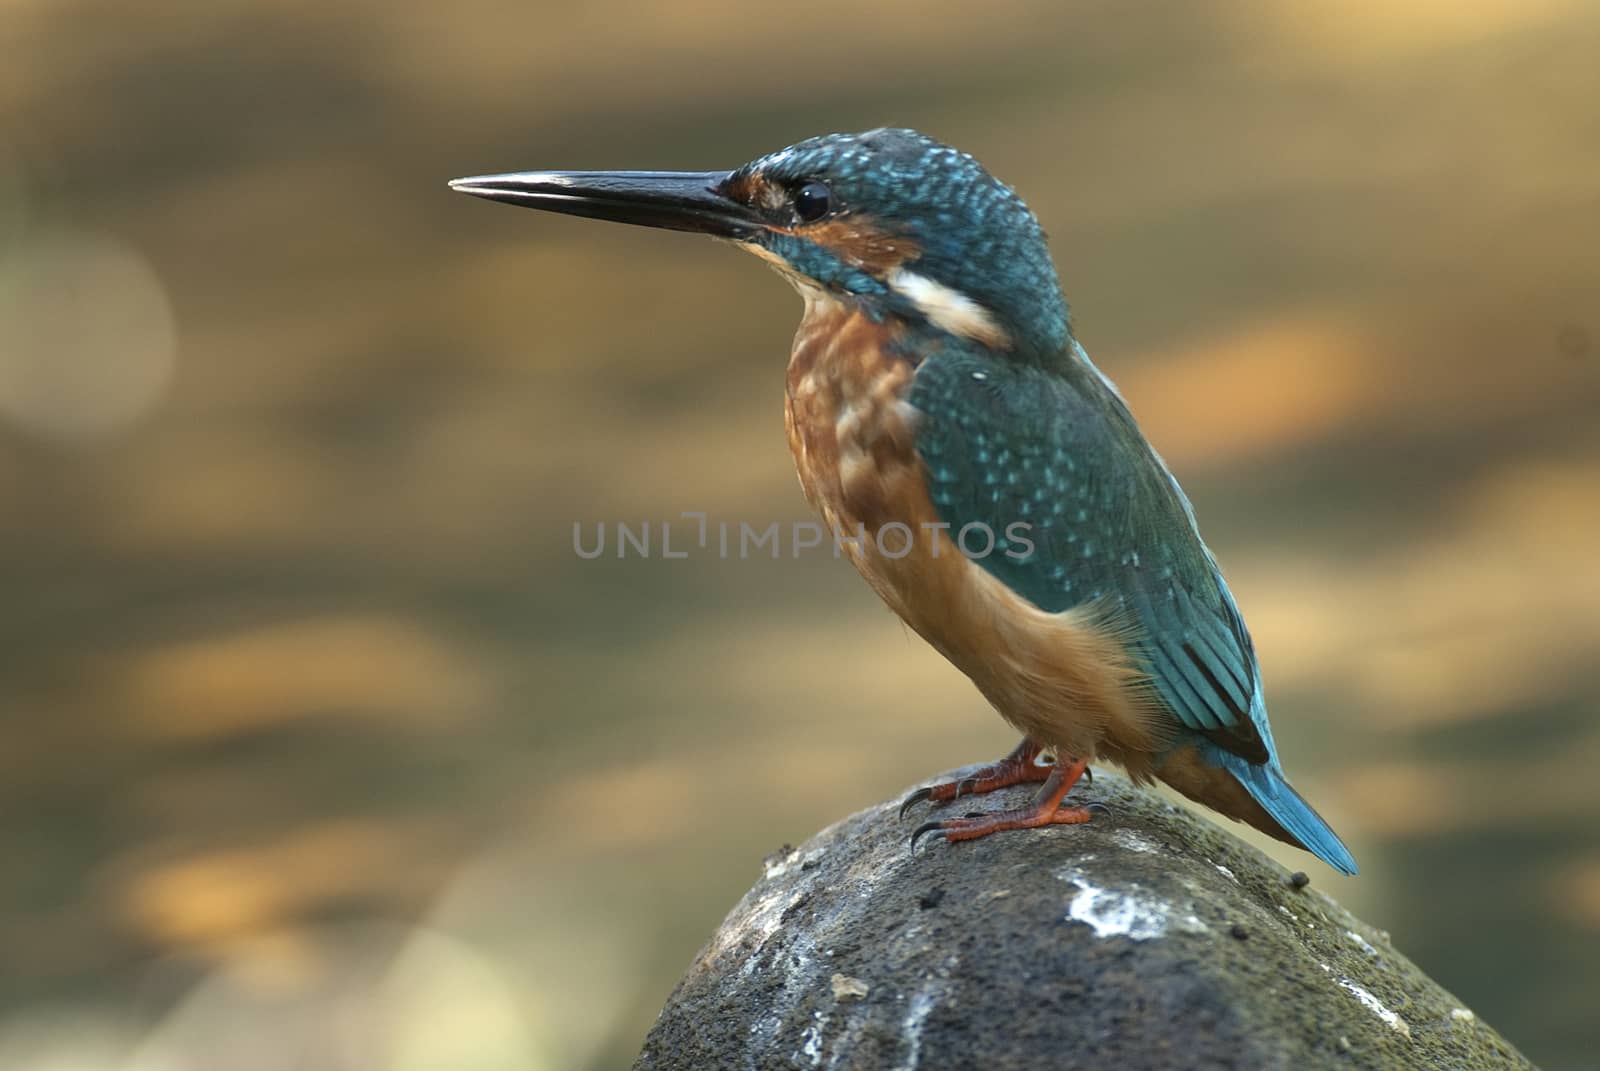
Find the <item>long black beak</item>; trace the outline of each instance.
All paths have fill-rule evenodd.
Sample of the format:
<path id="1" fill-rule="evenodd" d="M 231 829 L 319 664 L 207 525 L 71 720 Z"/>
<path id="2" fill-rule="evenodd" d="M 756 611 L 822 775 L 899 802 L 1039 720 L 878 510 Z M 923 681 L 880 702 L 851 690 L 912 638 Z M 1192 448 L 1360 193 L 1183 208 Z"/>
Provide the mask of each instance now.
<path id="1" fill-rule="evenodd" d="M 487 199 L 571 215 L 738 239 L 753 236 L 762 226 L 752 209 L 722 193 L 730 172 L 682 173 L 678 172 L 572 171 L 512 173 L 456 179 L 448 183 L 452 189 Z"/>

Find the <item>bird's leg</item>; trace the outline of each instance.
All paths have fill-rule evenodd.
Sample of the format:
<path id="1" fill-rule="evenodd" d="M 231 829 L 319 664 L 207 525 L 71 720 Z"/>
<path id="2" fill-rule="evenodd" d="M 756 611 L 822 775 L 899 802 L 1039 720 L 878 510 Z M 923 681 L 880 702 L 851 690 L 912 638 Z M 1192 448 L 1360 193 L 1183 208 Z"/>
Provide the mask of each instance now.
<path id="1" fill-rule="evenodd" d="M 902 819 L 910 807 L 925 800 L 943 804 L 966 795 L 981 794 L 1017 784 L 1043 782 L 1049 777 L 1054 767 L 1054 759 L 1043 746 L 1025 737 L 1014 750 L 1004 758 L 981 768 L 974 774 L 959 780 L 948 781 L 921 788 L 912 793 L 901 805 L 900 814 Z"/>
<path id="2" fill-rule="evenodd" d="M 925 834 L 939 835 L 949 842 L 977 839 L 998 831 L 1036 827 L 1054 824 L 1080 824 L 1090 820 L 1092 808 L 1107 809 L 1101 804 L 1091 804 L 1084 807 L 1063 807 L 1061 802 L 1087 768 L 1086 760 L 1077 759 L 1064 763 L 1058 761 L 1051 769 L 1032 806 L 1024 809 L 927 823 L 917 829 L 912 837 L 913 850 L 918 838 Z"/>

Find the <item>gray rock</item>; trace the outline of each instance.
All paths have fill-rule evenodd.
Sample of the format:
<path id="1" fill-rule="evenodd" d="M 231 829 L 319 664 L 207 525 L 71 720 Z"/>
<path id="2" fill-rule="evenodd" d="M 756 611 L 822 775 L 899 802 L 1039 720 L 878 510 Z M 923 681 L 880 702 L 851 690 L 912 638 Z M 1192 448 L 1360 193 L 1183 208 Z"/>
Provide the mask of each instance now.
<path id="1" fill-rule="evenodd" d="M 1092 786 L 1074 791 L 1113 809 L 1087 825 L 1003 833 L 957 846 L 926 840 L 912 856 L 907 836 L 929 813 L 925 805 L 901 822 L 891 801 L 842 820 L 797 849 L 783 848 L 691 965 L 645 1040 L 635 1071 L 792 1068 L 905 1069 L 1052 1069 L 1375 1068 L 1478 1069 L 1531 1067 L 1513 1047 L 1393 948 L 1387 938 L 1235 837 L 1108 772 L 1098 769 Z M 1018 788 L 959 803 L 953 813 L 1023 805 L 1030 790 Z"/>

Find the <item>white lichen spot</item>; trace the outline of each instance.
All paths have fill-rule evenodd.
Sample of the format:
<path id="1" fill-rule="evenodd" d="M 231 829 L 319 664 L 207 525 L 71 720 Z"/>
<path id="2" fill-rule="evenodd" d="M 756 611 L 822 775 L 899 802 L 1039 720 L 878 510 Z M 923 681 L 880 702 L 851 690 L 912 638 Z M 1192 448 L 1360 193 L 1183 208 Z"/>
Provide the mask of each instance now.
<path id="1" fill-rule="evenodd" d="M 1232 870 L 1223 864 L 1213 864 L 1216 870 L 1238 885 L 1238 879 Z"/>
<path id="2" fill-rule="evenodd" d="M 1277 906 L 1278 911 L 1297 922 L 1299 921 L 1299 917 L 1281 904 Z"/>
<path id="3" fill-rule="evenodd" d="M 1408 1039 L 1412 1037 L 1409 1026 L 1401 1016 L 1389 1009 L 1368 990 L 1347 978 L 1340 977 L 1338 985 L 1354 995 L 1358 1000 L 1388 1026 Z"/>
<path id="4" fill-rule="evenodd" d="M 896 1071 L 915 1071 L 919 1065 L 922 1045 L 922 1033 L 926 1020 L 936 1005 L 937 992 L 935 986 L 921 990 L 913 995 L 909 1003 L 907 1015 L 903 1023 L 903 1033 L 908 1049 L 908 1061 L 899 1067 Z"/>
<path id="5" fill-rule="evenodd" d="M 842 1001 L 849 999 L 861 999 L 867 996 L 871 987 L 861 979 L 834 972 L 831 978 L 831 988 L 835 1000 Z"/>
<path id="6" fill-rule="evenodd" d="M 1348 938 L 1365 952 L 1374 958 L 1378 958 L 1380 954 L 1376 948 L 1362 936 L 1354 931 L 1346 929 L 1345 933 Z"/>
<path id="7" fill-rule="evenodd" d="M 748 951 L 741 970 L 746 977 L 753 973 L 765 945 L 782 925 L 784 912 L 806 895 L 807 889 L 794 890 L 781 887 L 771 890 L 759 898 L 737 921 L 725 926 L 716 936 L 710 951 L 711 957 L 720 957 L 742 947 Z M 802 934 L 796 941 L 791 956 L 791 968 L 796 970 L 803 966 L 813 948 L 810 937 Z"/>
<path id="8" fill-rule="evenodd" d="M 809 1061 L 809 1066 L 814 1067 L 820 1066 L 822 1058 L 822 1037 L 823 1029 L 826 1024 L 826 1017 L 820 1012 L 813 1012 L 813 1022 L 806 1027 L 801 1036 L 802 1045 L 801 1052 Z"/>
<path id="9" fill-rule="evenodd" d="M 1090 926 L 1098 937 L 1124 936 L 1136 940 L 1143 940 L 1163 935 L 1173 929 L 1191 932 L 1204 932 L 1209 928 L 1189 909 L 1185 909 L 1167 899 L 1145 893 L 1135 885 L 1126 890 L 1111 890 L 1098 887 L 1084 878 L 1080 872 L 1069 870 L 1058 876 L 1078 886 L 1078 891 L 1069 903 L 1067 918 Z"/>
<path id="10" fill-rule="evenodd" d="M 775 889 L 759 899 L 740 925 L 730 928 L 729 937 L 735 939 L 753 935 L 758 945 L 763 944 L 781 924 L 782 913 L 798 894 L 791 895 L 785 889 Z"/>
<path id="11" fill-rule="evenodd" d="M 779 1031 L 784 1023 L 783 1013 L 776 1013 L 757 1020 L 750 1025 L 750 1043 L 752 1051 L 769 1051 L 776 1048 L 776 1041 Z"/>
<path id="12" fill-rule="evenodd" d="M 1161 847 L 1133 829 L 1123 827 L 1114 831 L 1113 837 L 1121 846 L 1133 852 L 1144 854 L 1159 852 Z"/>
<path id="13" fill-rule="evenodd" d="M 798 853 L 792 850 L 786 853 L 776 853 L 763 861 L 763 873 L 765 878 L 770 879 L 780 877 L 788 872 L 798 857 Z"/>
<path id="14" fill-rule="evenodd" d="M 1466 1008 L 1453 1008 L 1450 1014 L 1452 1020 L 1464 1022 L 1470 1022 L 1476 1019 L 1475 1013 Z"/>

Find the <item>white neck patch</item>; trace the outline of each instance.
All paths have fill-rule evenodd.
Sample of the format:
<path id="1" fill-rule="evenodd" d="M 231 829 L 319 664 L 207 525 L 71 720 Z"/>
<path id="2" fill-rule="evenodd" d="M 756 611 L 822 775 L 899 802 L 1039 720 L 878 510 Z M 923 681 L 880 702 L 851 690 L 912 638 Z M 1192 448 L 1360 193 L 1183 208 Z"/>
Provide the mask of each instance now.
<path id="1" fill-rule="evenodd" d="M 934 280 L 898 266 L 884 279 L 888 286 L 918 309 L 934 325 L 950 333 L 973 339 L 993 348 L 1008 349 L 1012 344 L 1011 338 L 989 311 L 966 295 Z"/>
<path id="2" fill-rule="evenodd" d="M 953 334 L 972 339 L 994 349 L 1010 349 L 1013 344 L 1011 337 L 988 310 L 964 294 L 927 277 L 897 266 L 884 278 L 884 282 L 896 293 L 907 300 L 934 325 Z M 813 306 L 832 302 L 824 290 L 808 277 L 798 272 L 782 257 L 757 243 L 749 242 L 738 245 L 774 267 L 806 298 L 808 314 Z"/>

